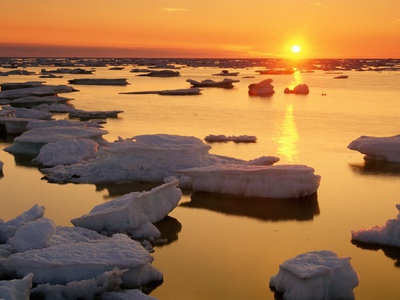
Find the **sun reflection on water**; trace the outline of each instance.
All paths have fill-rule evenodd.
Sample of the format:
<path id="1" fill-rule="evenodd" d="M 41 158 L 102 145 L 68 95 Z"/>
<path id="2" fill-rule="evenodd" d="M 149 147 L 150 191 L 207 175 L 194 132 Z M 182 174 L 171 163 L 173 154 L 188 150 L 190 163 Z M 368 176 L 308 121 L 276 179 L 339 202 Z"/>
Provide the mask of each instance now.
<path id="1" fill-rule="evenodd" d="M 293 113 L 293 105 L 289 104 L 286 108 L 285 115 L 283 122 L 279 125 L 280 131 L 279 130 L 278 135 L 275 139 L 279 145 L 277 150 L 278 154 L 282 156 L 291 162 L 298 162 L 298 156 L 299 152 L 297 148 L 297 144 L 299 140 L 299 138 Z"/>

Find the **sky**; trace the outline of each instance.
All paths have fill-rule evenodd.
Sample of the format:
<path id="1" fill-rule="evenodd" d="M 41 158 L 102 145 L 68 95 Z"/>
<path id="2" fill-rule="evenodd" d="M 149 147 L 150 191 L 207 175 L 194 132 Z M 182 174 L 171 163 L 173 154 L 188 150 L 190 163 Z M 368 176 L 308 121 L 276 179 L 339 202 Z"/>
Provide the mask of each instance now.
<path id="1" fill-rule="evenodd" d="M 0 56 L 62 56 L 111 57 L 177 57 L 200 58 L 395 58 L 400 58 L 400 0 L 394 0 L 206 0 L 95 0 L 73 0 L 65 1 L 43 0 L 0 0 L 1 13 L 0 22 Z M 300 45 L 301 51 L 297 53 L 290 51 L 293 45 Z"/>

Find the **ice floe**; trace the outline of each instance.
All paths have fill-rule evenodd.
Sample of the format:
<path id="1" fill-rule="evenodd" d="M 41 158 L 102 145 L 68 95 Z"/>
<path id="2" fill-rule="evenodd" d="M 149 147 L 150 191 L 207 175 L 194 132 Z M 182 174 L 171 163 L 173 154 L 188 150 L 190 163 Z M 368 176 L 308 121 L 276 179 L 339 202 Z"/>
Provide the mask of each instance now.
<path id="1" fill-rule="evenodd" d="M 4 164 L 1 160 L 0 163 L 0 173 L 4 172 L 3 171 L 3 168 Z"/>
<path id="2" fill-rule="evenodd" d="M 78 91 L 71 86 L 63 85 L 41 85 L 39 86 L 30 87 L 24 88 L 20 88 L 8 90 L 4 90 L 0 91 L 0 99 L 6 99 L 11 100 L 24 97 L 33 96 L 44 96 L 55 95 L 59 93 L 68 93 Z"/>
<path id="3" fill-rule="evenodd" d="M 232 141 L 238 143 L 249 143 L 256 142 L 257 138 L 254 136 L 243 135 L 239 136 L 235 136 L 217 135 L 209 135 L 205 137 L 205 141 L 210 142 L 225 142 Z"/>
<path id="4" fill-rule="evenodd" d="M 224 164 L 228 163 L 239 164 L 245 163 L 246 161 L 234 158 L 209 154 L 210 146 L 204 143 L 199 138 L 192 137 L 162 134 L 156 135 L 146 135 L 136 136 L 131 139 L 120 139 L 112 143 L 103 143 L 100 147 L 94 158 L 84 162 L 68 166 L 56 166 L 52 168 L 42 169 L 49 181 L 54 182 L 93 183 L 97 184 L 104 183 L 124 183 L 137 181 L 144 182 L 163 182 L 165 178 L 179 175 L 176 171 L 184 169 L 215 164 Z M 280 159 L 274 158 L 275 162 Z"/>
<path id="5" fill-rule="evenodd" d="M 212 165 L 182 170 L 177 172 L 190 178 L 191 186 L 193 190 L 197 191 L 244 196 L 271 198 L 298 198 L 307 196 L 316 192 L 320 183 L 320 176 L 314 174 L 314 169 L 303 165 L 283 165 L 269 166 L 246 164 L 216 164 Z"/>
<path id="6" fill-rule="evenodd" d="M 103 85 L 122 86 L 129 85 L 126 78 L 114 78 L 110 79 L 104 78 L 80 78 L 78 79 L 74 79 L 68 80 L 69 85 L 70 84 L 83 85 Z"/>
<path id="7" fill-rule="evenodd" d="M 400 213 L 397 214 L 397 218 L 388 220 L 385 225 L 381 226 L 375 226 L 351 232 L 352 241 L 364 243 L 369 244 L 381 245 L 386 246 L 400 247 Z M 396 205 L 397 210 L 400 212 L 400 203 Z"/>
<path id="8" fill-rule="evenodd" d="M 298 85 L 293 88 L 294 89 L 285 88 L 284 93 L 287 94 L 302 94 L 304 95 L 309 94 L 309 87 L 305 84 L 298 84 Z"/>
<path id="9" fill-rule="evenodd" d="M 124 112 L 120 110 L 95 111 L 90 111 L 78 109 L 71 109 L 69 112 L 69 117 L 73 118 L 88 119 L 100 119 L 113 118 L 117 118 L 119 114 Z"/>
<path id="10" fill-rule="evenodd" d="M 400 163 L 400 135 L 397 135 L 389 137 L 380 137 L 362 136 L 355 140 L 354 140 L 347 146 L 349 149 L 358 151 L 363 154 L 365 154 L 364 159 L 371 160 L 386 161 L 391 162 Z"/>
<path id="11" fill-rule="evenodd" d="M 270 288 L 280 294 L 283 294 L 283 298 L 287 300 L 310 299 L 320 300 L 327 299 L 354 299 L 355 297 L 353 289 L 357 287 L 359 283 L 358 276 L 350 264 L 350 258 L 339 258 L 334 252 L 327 250 L 309 252 L 299 255 L 280 264 L 278 273 L 270 278 Z"/>
<path id="12" fill-rule="evenodd" d="M 192 79 L 187 79 L 186 81 L 190 83 L 192 87 L 198 88 L 201 87 L 208 87 L 227 88 L 232 88 L 234 87 L 233 83 L 238 82 L 240 81 L 238 80 L 234 80 L 229 78 L 225 78 L 221 81 L 216 81 L 209 79 L 203 80 L 199 82 L 199 81 Z"/>
<path id="13" fill-rule="evenodd" d="M 275 93 L 274 88 L 273 84 L 272 86 L 273 79 L 269 79 L 266 79 L 258 83 L 254 83 L 249 85 L 248 88 L 248 94 L 251 96 L 270 96 L 274 94 Z"/>
<path id="14" fill-rule="evenodd" d="M 201 89 L 197 88 L 189 88 L 187 89 L 177 89 L 169 90 L 149 91 L 144 91 L 126 92 L 122 92 L 118 94 L 150 94 L 169 95 L 198 95 L 201 93 Z"/>
<path id="15" fill-rule="evenodd" d="M 181 190 L 177 188 L 177 181 L 172 181 L 145 192 L 135 192 L 127 194 L 108 202 L 99 205 L 93 208 L 89 213 L 71 221 L 75 226 L 86 228 L 99 232 L 114 233 L 127 233 L 132 237 L 138 239 L 159 238 L 160 232 L 151 224 L 162 220 L 176 207 L 182 195 Z"/>
<path id="16" fill-rule="evenodd" d="M 152 70 L 148 73 L 136 75 L 138 76 L 142 76 L 157 77 L 178 77 L 180 76 L 180 72 L 178 71 L 166 70 L 162 70 L 158 71 L 156 70 Z"/>
<path id="17" fill-rule="evenodd" d="M 227 70 L 223 70 L 219 73 L 215 74 L 212 75 L 215 76 L 236 76 L 240 73 L 238 72 L 230 72 Z"/>
<path id="18" fill-rule="evenodd" d="M 81 126 L 65 127 L 53 126 L 55 127 L 49 127 L 37 128 L 26 131 L 21 135 L 15 138 L 13 144 L 3 150 L 13 154 L 21 154 L 35 157 L 39 155 L 41 148 L 48 143 L 61 141 L 69 139 L 73 140 L 76 139 L 90 139 L 99 142 L 103 142 L 105 140 L 101 137 L 108 132 L 98 128 Z"/>

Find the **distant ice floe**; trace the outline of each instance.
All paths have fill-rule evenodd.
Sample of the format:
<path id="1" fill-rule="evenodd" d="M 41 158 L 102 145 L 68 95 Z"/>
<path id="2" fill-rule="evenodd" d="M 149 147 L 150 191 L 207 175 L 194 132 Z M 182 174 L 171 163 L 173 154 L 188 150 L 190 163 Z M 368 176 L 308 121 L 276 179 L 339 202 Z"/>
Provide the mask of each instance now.
<path id="1" fill-rule="evenodd" d="M 233 83 L 241 81 L 239 80 L 234 80 L 229 78 L 225 78 L 221 81 L 216 81 L 209 79 L 204 80 L 199 82 L 199 81 L 191 79 L 187 79 L 186 81 L 190 83 L 192 87 L 198 88 L 203 87 L 210 87 L 225 88 L 229 89 L 234 87 Z"/>
<path id="2" fill-rule="evenodd" d="M 293 89 L 285 88 L 284 93 L 287 94 L 300 94 L 305 95 L 309 94 L 309 87 L 305 84 L 300 84 L 296 86 Z"/>
<path id="3" fill-rule="evenodd" d="M 41 74 L 54 74 L 52 73 L 59 74 L 93 74 L 93 70 L 88 70 L 80 68 L 73 68 L 75 69 L 67 68 L 58 68 L 60 69 L 50 70 L 42 69 L 41 72 Z"/>
<path id="4" fill-rule="evenodd" d="M 389 137 L 378 137 L 362 136 L 357 139 L 353 141 L 347 146 L 349 149 L 358 151 L 363 154 L 365 154 L 364 159 L 369 160 L 385 161 L 389 162 L 400 163 L 400 135 Z"/>
<path id="5" fill-rule="evenodd" d="M 178 77 L 180 76 L 180 72 L 178 71 L 166 70 L 162 70 L 158 71 L 156 70 L 152 70 L 148 73 L 136 75 L 138 76 L 142 76 L 157 77 Z"/>
<path id="6" fill-rule="evenodd" d="M 269 285 L 271 289 L 279 294 L 283 294 L 283 298 L 287 300 L 310 299 L 354 299 L 355 297 L 353 289 L 357 287 L 359 283 L 358 276 L 350 264 L 350 258 L 339 258 L 334 252 L 327 250 L 309 252 L 299 255 L 280 264 L 278 273 L 270 278 Z"/>
<path id="7" fill-rule="evenodd" d="M 177 205 L 182 195 L 181 190 L 176 187 L 178 182 L 175 180 L 157 187 L 147 192 L 135 192 L 127 194 L 108 202 L 95 206 L 89 213 L 70 221 L 77 227 L 81 227 L 108 234 L 113 233 L 128 233 L 132 238 L 141 239 L 158 238 L 161 234 L 153 224 L 165 218 Z"/>
<path id="8" fill-rule="evenodd" d="M 243 135 L 239 136 L 235 136 L 217 135 L 209 135 L 205 137 L 205 141 L 210 142 L 225 142 L 232 141 L 238 143 L 252 143 L 257 141 L 257 138 L 254 136 Z"/>
<path id="9" fill-rule="evenodd" d="M 381 245 L 386 246 L 400 247 L 400 213 L 397 214 L 397 218 L 388 220 L 385 225 L 381 226 L 375 226 L 364 229 L 361 229 L 356 231 L 352 231 L 352 241 L 364 243 L 369 244 Z M 400 212 L 400 204 L 396 204 L 396 209 Z"/>
<path id="10" fill-rule="evenodd" d="M 1 160 L 0 163 L 0 173 L 4 172 L 3 171 L 3 168 L 4 164 Z"/>
<path id="11" fill-rule="evenodd" d="M 214 76 L 236 76 L 240 73 L 238 72 L 230 72 L 227 70 L 222 70 L 221 72 L 216 74 L 211 74 Z"/>
<path id="12" fill-rule="evenodd" d="M 78 79 L 74 79 L 68 80 L 69 85 L 70 84 L 83 85 L 104 85 L 119 86 L 123 86 L 131 84 L 129 83 L 128 83 L 126 78 L 114 78 L 110 79 L 104 78 L 80 78 Z"/>
<path id="13" fill-rule="evenodd" d="M 89 111 L 77 109 L 71 109 L 69 112 L 69 116 L 70 118 L 91 119 L 100 119 L 113 118 L 117 118 L 119 114 L 124 112 L 122 110 L 118 110 L 98 111 Z"/>
<path id="14" fill-rule="evenodd" d="M 269 79 L 266 79 L 258 83 L 254 83 L 249 85 L 248 88 L 248 94 L 251 96 L 270 96 L 274 94 L 275 93 L 274 88 L 273 84 L 272 86 L 273 79 Z"/>
<path id="15" fill-rule="evenodd" d="M 197 95 L 201 94 L 201 89 L 197 88 L 189 88 L 187 89 L 177 89 L 169 90 L 149 91 L 145 91 L 125 92 L 121 92 L 118 94 L 149 94 L 168 95 L 172 95 L 176 96 L 183 95 Z"/>
<path id="16" fill-rule="evenodd" d="M 320 176 L 314 174 L 314 169 L 303 165 L 281 165 L 271 166 L 244 164 L 216 164 L 208 166 L 186 169 L 177 172 L 190 178 L 191 188 L 197 191 L 255 197 L 274 198 L 296 198 L 305 197 L 314 193 L 317 191 L 320 183 Z"/>

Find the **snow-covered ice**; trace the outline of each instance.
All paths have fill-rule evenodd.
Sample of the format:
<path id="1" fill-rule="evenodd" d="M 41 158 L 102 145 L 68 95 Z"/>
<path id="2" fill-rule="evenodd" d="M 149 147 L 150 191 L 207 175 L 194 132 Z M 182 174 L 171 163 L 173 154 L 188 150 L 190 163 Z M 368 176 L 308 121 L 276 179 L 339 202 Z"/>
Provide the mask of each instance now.
<path id="1" fill-rule="evenodd" d="M 128 233 L 135 238 L 148 238 L 152 237 L 157 238 L 161 234 L 156 230 L 157 236 L 154 236 L 154 228 L 149 227 L 150 223 L 155 223 L 163 219 L 177 206 L 182 194 L 180 189 L 176 187 L 178 181 L 171 181 L 155 188 L 150 191 L 142 192 L 133 192 L 122 196 L 118 198 L 96 206 L 87 214 L 79 218 L 76 218 L 70 221 L 76 226 L 82 227 L 101 232 L 113 233 L 118 232 Z M 135 233 L 139 229 L 140 237 Z M 146 226 L 145 230 L 143 230 L 143 226 Z"/>
<path id="2" fill-rule="evenodd" d="M 39 153 L 42 147 L 48 143 L 61 141 L 69 139 L 90 139 L 100 143 L 105 140 L 101 137 L 108 132 L 101 129 L 81 126 L 71 127 L 63 127 L 56 126 L 52 127 L 37 128 L 26 131 L 21 135 L 15 138 L 12 145 L 3 149 L 6 151 L 13 154 L 22 154 L 36 157 Z"/>
<path id="3" fill-rule="evenodd" d="M 393 162 L 400 163 L 400 135 L 397 135 L 389 137 L 380 137 L 362 136 L 357 139 L 352 141 L 348 146 L 349 149 L 358 151 L 363 154 L 365 154 L 364 159 Z"/>
<path id="4" fill-rule="evenodd" d="M 70 84 L 85 85 L 103 85 L 122 86 L 129 85 L 129 84 L 125 78 L 111 78 L 113 79 L 105 78 L 80 78 L 78 79 L 74 79 L 68 80 L 69 85 Z"/>
<path id="5" fill-rule="evenodd" d="M 32 206 L 31 208 L 15 218 L 4 223 L 0 218 L 0 243 L 5 243 L 11 237 L 13 237 L 18 229 L 27 223 L 42 218 L 45 212 L 45 207 L 37 205 Z"/>
<path id="6" fill-rule="evenodd" d="M 396 219 L 389 219 L 385 225 L 379 226 L 375 226 L 351 232 L 352 238 L 353 241 L 371 244 L 399 247 L 400 247 L 400 204 L 397 204 L 396 207 L 399 212 Z"/>
<path id="7" fill-rule="evenodd" d="M 211 147 L 198 138 L 183 136 L 160 134 L 155 135 L 146 135 L 136 136 L 131 139 L 120 139 L 112 143 L 103 144 L 99 149 L 94 158 L 81 163 L 68 166 L 54 166 L 56 167 L 41 170 L 46 176 L 49 181 L 63 183 L 67 182 L 78 183 L 125 183 L 137 181 L 146 182 L 164 182 L 165 178 L 179 175 L 175 172 L 178 170 L 201 166 L 205 166 L 217 163 L 244 163 L 244 160 L 209 154 Z"/>
<path id="8" fill-rule="evenodd" d="M 73 118 L 90 119 L 98 119 L 113 118 L 117 118 L 119 113 L 123 113 L 123 111 L 119 110 L 98 111 L 89 111 L 77 109 L 73 109 L 69 111 L 69 117 Z"/>
<path id="9" fill-rule="evenodd" d="M 69 165 L 79 163 L 88 159 L 95 156 L 95 155 L 98 150 L 98 143 L 92 140 L 88 139 L 70 139 L 68 140 L 62 140 L 45 144 L 40 150 L 39 154 L 33 161 L 47 167 L 59 165 Z"/>
<path id="10" fill-rule="evenodd" d="M 7 99 L 11 100 L 24 97 L 41 95 L 52 95 L 60 93 L 67 93 L 77 91 L 73 87 L 65 85 L 43 85 L 39 86 L 25 88 L 20 88 L 8 90 L 0 91 L 0 99 Z"/>
<path id="11" fill-rule="evenodd" d="M 8 281 L 0 281 L 0 299 L 9 300 L 30 300 L 30 291 L 32 287 L 32 282 L 33 274 L 31 273 L 25 276 L 24 278 L 20 279 L 16 279 Z"/>
<path id="12" fill-rule="evenodd" d="M 145 294 L 139 290 L 138 289 L 135 289 L 131 290 L 126 290 L 122 292 L 106 292 L 101 295 L 101 299 L 104 300 L 152 300 L 156 300 L 157 298 L 152 297 Z"/>
<path id="13" fill-rule="evenodd" d="M 358 276 L 350 264 L 350 258 L 340 258 L 333 252 L 325 249 L 321 251 L 314 251 L 301 254 L 280 264 L 278 273 L 270 278 L 269 285 L 271 289 L 282 294 L 285 300 L 294 300 L 305 299 L 309 300 L 336 299 L 354 299 L 355 297 L 353 289 L 359 285 Z"/>
<path id="14" fill-rule="evenodd" d="M 116 267 L 122 270 L 127 269 L 138 279 L 140 284 L 142 278 L 147 283 L 155 279 L 160 281 L 160 272 L 155 272 L 157 276 L 148 276 L 154 272 L 153 268 L 150 264 L 153 260 L 148 251 L 144 249 L 142 245 L 123 234 L 116 234 L 105 240 L 99 240 L 88 242 L 80 242 L 69 244 L 57 245 L 41 249 L 29 250 L 22 253 L 17 253 L 10 255 L 3 265 L 6 273 L 11 274 L 15 274 L 20 277 L 25 276 L 30 273 L 34 273 L 33 280 L 34 283 L 41 283 L 64 284 L 74 281 L 94 278 L 107 271 L 111 271 Z"/>
<path id="15" fill-rule="evenodd" d="M 273 166 L 242 164 L 217 164 L 213 165 L 182 170 L 178 172 L 190 178 L 193 190 L 198 191 L 245 196 L 272 198 L 296 198 L 308 196 L 316 192 L 320 183 L 320 176 L 314 174 L 314 169 L 310 167 L 302 165 L 279 165 Z"/>
<path id="16" fill-rule="evenodd" d="M 258 83 L 254 83 L 249 85 L 248 88 L 248 94 L 251 96 L 270 96 L 274 94 L 275 93 L 274 88 L 273 84 L 272 86 L 273 79 L 269 78 L 270 79 L 266 79 Z"/>

